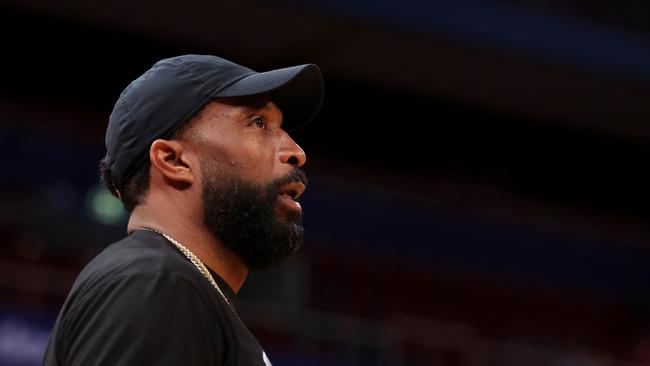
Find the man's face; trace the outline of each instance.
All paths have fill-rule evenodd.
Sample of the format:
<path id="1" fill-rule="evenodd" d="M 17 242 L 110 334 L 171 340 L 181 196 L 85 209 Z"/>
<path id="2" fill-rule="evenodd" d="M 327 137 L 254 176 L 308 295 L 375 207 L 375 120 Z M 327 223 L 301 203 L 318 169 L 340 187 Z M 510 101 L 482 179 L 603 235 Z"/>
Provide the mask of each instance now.
<path id="1" fill-rule="evenodd" d="M 252 270 L 264 268 L 290 255 L 298 249 L 302 241 L 304 231 L 301 225 L 301 207 L 295 200 L 304 190 L 307 182 L 303 172 L 297 169 L 305 163 L 305 153 L 281 128 L 282 114 L 266 95 L 234 98 L 221 98 L 205 107 L 192 134 L 192 141 L 196 144 L 201 160 L 201 177 L 203 212 L 205 226 L 227 247 L 237 254 L 248 268 Z"/>

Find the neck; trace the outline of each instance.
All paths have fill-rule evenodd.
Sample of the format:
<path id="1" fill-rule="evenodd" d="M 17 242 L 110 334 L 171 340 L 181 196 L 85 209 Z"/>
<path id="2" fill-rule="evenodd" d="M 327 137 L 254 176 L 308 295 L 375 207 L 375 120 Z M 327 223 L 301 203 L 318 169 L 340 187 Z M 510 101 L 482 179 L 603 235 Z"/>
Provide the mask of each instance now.
<path id="1" fill-rule="evenodd" d="M 141 229 L 152 229 L 166 234 L 178 241 L 200 259 L 202 263 L 218 274 L 236 294 L 240 289 L 248 274 L 248 270 L 237 255 L 225 247 L 205 227 L 202 223 L 204 221 L 181 216 L 174 210 L 149 210 L 145 207 L 138 206 L 131 215 L 127 229 L 129 233 Z M 154 214 L 149 215 L 147 211 L 164 212 L 172 212 L 176 213 L 161 217 Z"/>

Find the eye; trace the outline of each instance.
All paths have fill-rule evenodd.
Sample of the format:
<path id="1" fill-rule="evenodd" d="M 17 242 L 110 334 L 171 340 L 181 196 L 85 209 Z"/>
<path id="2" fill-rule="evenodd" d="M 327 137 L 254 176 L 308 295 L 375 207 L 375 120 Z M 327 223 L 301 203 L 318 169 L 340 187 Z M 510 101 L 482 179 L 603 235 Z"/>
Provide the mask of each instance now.
<path id="1" fill-rule="evenodd" d="M 254 118 L 252 123 L 257 127 L 263 129 L 267 128 L 266 127 L 266 122 L 263 117 L 259 116 Z"/>

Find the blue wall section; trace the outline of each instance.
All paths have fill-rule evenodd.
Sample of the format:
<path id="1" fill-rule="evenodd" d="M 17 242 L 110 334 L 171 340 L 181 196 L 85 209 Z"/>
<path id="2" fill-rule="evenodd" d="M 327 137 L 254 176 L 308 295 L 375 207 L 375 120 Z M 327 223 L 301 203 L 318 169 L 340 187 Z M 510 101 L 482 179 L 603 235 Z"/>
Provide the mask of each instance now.
<path id="1" fill-rule="evenodd" d="M 482 272 L 508 276 L 524 282 L 561 289 L 577 289 L 597 292 L 601 295 L 630 296 L 644 293 L 650 284 L 650 250 L 632 247 L 587 236 L 554 233 L 510 223 L 486 222 L 482 217 L 465 215 L 445 210 L 432 204 L 408 205 L 394 195 L 352 187 L 342 187 L 340 182 L 312 180 L 311 186 L 304 198 L 305 224 L 310 236 L 327 238 L 325 245 L 347 250 L 354 249 L 377 255 L 406 255 L 414 264 L 427 265 L 435 264 L 478 273 Z"/>
<path id="2" fill-rule="evenodd" d="M 310 7 L 334 14 L 383 25 L 389 24 L 425 35 L 455 39 L 465 44 L 473 44 L 530 58 L 537 62 L 550 63 L 573 68 L 582 73 L 595 73 L 650 85 L 650 40 L 605 26 L 539 13 L 535 13 L 483 1 L 461 0 L 440 0 L 436 1 L 416 0 L 401 1 L 387 0 L 363 0 L 357 1 L 335 0 L 313 0 L 308 2 L 286 0 L 278 2 Z"/>

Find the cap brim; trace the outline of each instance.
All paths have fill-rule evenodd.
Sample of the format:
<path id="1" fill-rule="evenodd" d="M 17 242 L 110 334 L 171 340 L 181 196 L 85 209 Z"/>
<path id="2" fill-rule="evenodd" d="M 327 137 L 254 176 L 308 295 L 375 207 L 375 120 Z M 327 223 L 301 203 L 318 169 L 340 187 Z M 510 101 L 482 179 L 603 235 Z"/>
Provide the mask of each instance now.
<path id="1" fill-rule="evenodd" d="M 273 101 L 283 113 L 285 129 L 295 129 L 308 123 L 315 117 L 321 107 L 323 96 L 323 79 L 320 69 L 315 64 L 307 64 L 248 75 L 218 92 L 214 97 L 227 97 L 253 95 L 263 93 L 269 93 Z"/>

